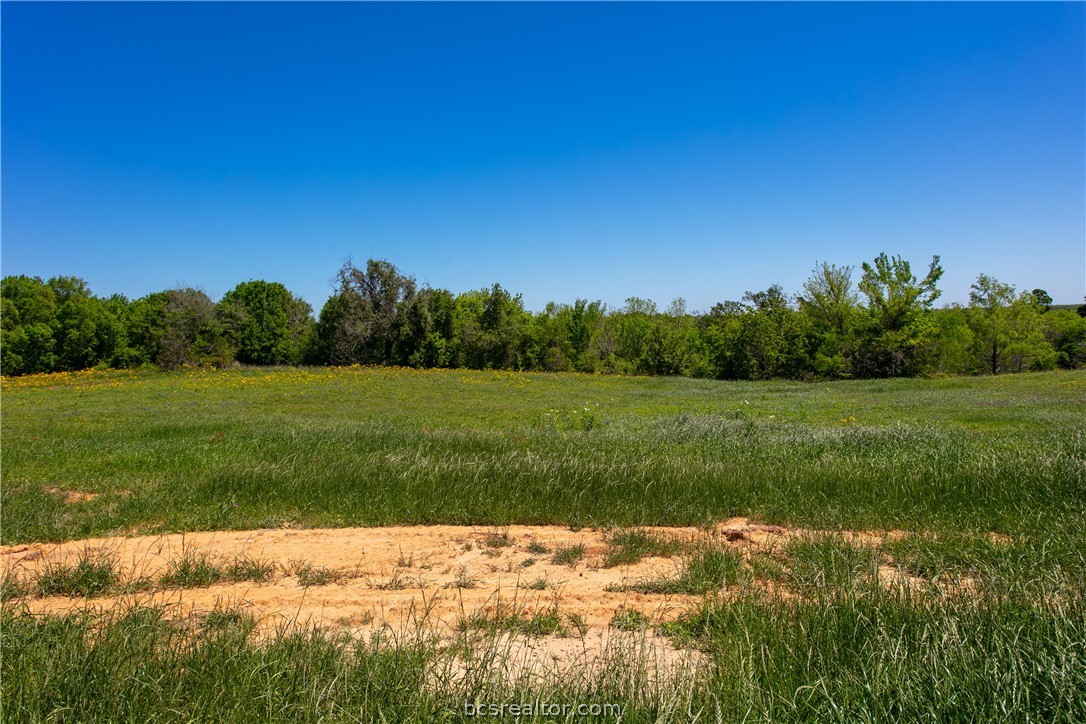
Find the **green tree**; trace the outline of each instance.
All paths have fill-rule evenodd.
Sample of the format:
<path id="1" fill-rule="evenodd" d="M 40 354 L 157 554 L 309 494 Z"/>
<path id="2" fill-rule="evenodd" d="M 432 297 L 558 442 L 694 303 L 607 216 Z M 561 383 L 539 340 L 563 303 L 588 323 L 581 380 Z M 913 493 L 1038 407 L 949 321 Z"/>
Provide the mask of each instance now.
<path id="1" fill-rule="evenodd" d="M 1043 370 L 1055 368 L 1058 360 L 1058 354 L 1046 337 L 1042 308 L 1032 293 L 1024 292 L 1010 305 L 1010 316 L 1009 325 L 1011 333 L 1011 339 L 1006 351 L 1007 362 L 1006 367 L 1009 371 L 1020 372 L 1030 370 Z"/>
<path id="2" fill-rule="evenodd" d="M 704 331 L 703 336 L 707 348 L 713 375 L 718 378 L 734 380 L 743 378 L 747 374 L 745 360 L 741 347 L 741 340 L 743 328 L 743 316 L 748 310 L 746 306 L 740 302 L 730 300 L 725 302 L 715 304 L 703 322 Z"/>
<path id="3" fill-rule="evenodd" d="M 161 343 L 166 327 L 167 292 L 156 292 L 135 300 L 128 304 L 125 323 L 127 342 L 130 351 L 130 366 L 134 366 L 157 363 L 161 350 Z"/>
<path id="4" fill-rule="evenodd" d="M 4 278 L 2 286 L 3 312 L 2 366 L 5 374 L 16 374 L 83 369 L 97 365 L 113 363 L 118 349 L 124 347 L 123 313 L 126 302 L 122 296 L 105 300 L 95 297 L 85 281 L 76 277 L 54 277 L 46 284 L 39 278 L 20 276 Z"/>
<path id="5" fill-rule="evenodd" d="M 53 324 L 53 335 L 57 359 L 56 366 L 59 370 L 77 370 L 89 368 L 112 356 L 112 350 L 100 349 L 105 334 L 100 334 L 100 327 L 109 326 L 101 302 L 93 296 L 89 287 L 85 281 L 76 277 L 56 277 L 48 281 L 57 302 L 57 312 Z"/>
<path id="6" fill-rule="evenodd" d="M 1020 371 L 1031 368 L 1044 369 L 1055 365 L 1058 356 L 1046 337 L 1042 320 L 1042 307 L 1035 293 L 1027 292 L 1016 295 L 1014 286 L 1000 282 L 982 273 L 971 287 L 970 297 L 971 309 L 971 323 L 978 357 L 984 370 L 992 374 L 1002 371 Z"/>
<path id="7" fill-rule="evenodd" d="M 1051 309 L 1053 302 L 1051 295 L 1046 291 L 1042 289 L 1034 289 L 1031 293 L 1034 298 L 1041 309 L 1042 313 L 1046 313 Z"/>
<path id="8" fill-rule="evenodd" d="M 646 374 L 654 374 L 656 363 L 649 348 L 656 326 L 653 321 L 657 314 L 656 304 L 652 300 L 635 297 L 626 299 L 626 304 L 622 311 L 615 316 L 615 341 L 613 354 L 616 362 L 616 371 Z"/>
<path id="9" fill-rule="evenodd" d="M 970 325 L 967 311 L 958 304 L 945 309 L 935 310 L 932 313 L 937 332 L 931 360 L 933 369 L 943 374 L 965 374 L 975 370 L 974 356 L 975 336 Z"/>
<path id="10" fill-rule="evenodd" d="M 528 337 L 528 357 L 531 361 L 531 368 L 553 372 L 571 370 L 574 353 L 571 341 L 571 330 L 572 314 L 568 305 L 549 302 L 542 313 L 534 315 L 526 332 Z"/>
<path id="11" fill-rule="evenodd" d="M 4 375 L 18 375 L 53 371 L 57 363 L 53 330 L 58 308 L 54 289 L 39 278 L 21 275 L 4 277 L 0 283 L 0 367 Z"/>
<path id="12" fill-rule="evenodd" d="M 1046 337 L 1056 352 L 1057 356 L 1056 360 L 1059 367 L 1067 369 L 1072 369 L 1086 366 L 1086 317 L 1082 317 L 1071 310 L 1053 310 L 1043 316 Z"/>
<path id="13" fill-rule="evenodd" d="M 664 313 L 650 315 L 649 333 L 643 344 L 641 356 L 638 362 L 638 371 L 646 374 L 669 375 L 708 376 L 710 372 L 709 355 L 695 320 L 687 313 L 685 299 L 676 298 Z"/>
<path id="14" fill-rule="evenodd" d="M 232 360 L 233 355 L 222 325 L 216 314 L 215 305 L 203 291 L 190 288 L 168 290 L 164 294 L 163 330 L 159 340 L 156 363 L 164 369 L 174 369 L 185 366 L 208 365 L 220 366 Z"/>
<path id="15" fill-rule="evenodd" d="M 938 256 L 933 256 L 927 275 L 919 281 L 911 270 L 910 264 L 898 256 L 890 257 L 881 253 L 872 264 L 862 263 L 863 275 L 858 286 L 867 302 L 859 336 L 855 371 L 863 376 L 878 377 L 911 376 L 924 371 L 937 330 L 929 312 L 940 293 L 936 285 L 943 273 Z"/>
<path id="16" fill-rule="evenodd" d="M 217 306 L 217 312 L 230 342 L 235 349 L 238 361 L 248 364 L 295 364 L 300 361 L 312 324 L 310 304 L 292 295 L 283 284 L 260 280 L 241 283 L 223 297 Z"/>
<path id="17" fill-rule="evenodd" d="M 131 303 L 124 295 L 114 294 L 108 298 L 99 300 L 102 312 L 98 332 L 97 346 L 101 354 L 101 363 L 117 368 L 131 367 L 138 363 L 136 350 L 131 346 L 128 330 Z"/>
<path id="18" fill-rule="evenodd" d="M 779 285 L 773 285 L 766 290 L 759 292 L 747 292 L 743 299 L 750 305 L 742 315 L 736 356 L 740 375 L 743 379 L 769 379 L 777 377 L 797 377 L 806 367 L 804 319 L 790 306 L 788 297 Z"/>
<path id="19" fill-rule="evenodd" d="M 853 353 L 854 337 L 853 333 L 859 308 L 859 297 L 852 284 L 853 267 L 840 267 L 823 262 L 816 265 L 811 276 L 804 284 L 803 292 L 798 298 L 800 311 L 809 321 L 811 341 L 809 345 L 813 352 L 812 366 L 815 374 L 820 377 L 844 377 L 850 374 Z"/>
<path id="20" fill-rule="evenodd" d="M 424 368 L 449 366 L 452 351 L 453 325 L 453 297 L 447 290 L 426 288 L 421 289 L 407 302 L 394 348 L 393 359 L 398 364 Z"/>
<path id="21" fill-rule="evenodd" d="M 331 364 L 386 364 L 393 360 L 399 336 L 406 321 L 406 315 L 416 293 L 416 284 L 413 278 L 402 274 L 389 261 L 369 259 L 364 270 L 356 267 L 350 259 L 346 261 L 336 275 L 337 290 L 322 309 L 316 330 L 318 355 Z"/>
<path id="22" fill-rule="evenodd" d="M 840 267 L 823 262 L 816 265 L 810 278 L 804 283 L 803 292 L 798 298 L 801 310 L 809 316 L 814 324 L 841 335 L 847 334 L 854 323 L 859 303 L 859 297 L 852 284 L 853 267 L 844 266 Z"/>
<path id="23" fill-rule="evenodd" d="M 984 369 L 994 375 L 998 373 L 1012 339 L 1010 326 L 1011 318 L 1010 307 L 1015 299 L 1015 290 L 1012 285 L 1006 284 L 984 274 L 980 274 L 975 282 L 971 285 L 970 302 L 973 311 L 971 325 L 975 338 L 975 344 Z"/>
<path id="24" fill-rule="evenodd" d="M 530 317 L 524 309 L 521 295 L 513 295 L 499 285 L 495 283 L 483 301 L 479 322 L 484 367 L 496 369 L 519 369 L 527 366 L 524 345 L 525 339 L 523 334 L 530 321 Z"/>

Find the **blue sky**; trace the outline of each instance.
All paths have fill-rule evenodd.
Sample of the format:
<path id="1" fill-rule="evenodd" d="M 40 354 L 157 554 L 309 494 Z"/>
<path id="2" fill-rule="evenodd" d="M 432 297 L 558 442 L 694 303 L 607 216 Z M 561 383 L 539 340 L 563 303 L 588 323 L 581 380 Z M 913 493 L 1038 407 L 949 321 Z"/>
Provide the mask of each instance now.
<path id="1" fill-rule="evenodd" d="M 2 3 L 2 274 L 81 275 L 97 294 L 137 296 L 179 285 L 201 286 L 215 298 L 251 277 L 282 282 L 319 309 L 331 292 L 329 281 L 344 258 L 386 258 L 422 282 L 460 292 L 500 282 L 537 311 L 549 300 L 652 298 L 662 307 L 679 295 L 695 310 L 778 282 L 794 294 L 818 260 L 856 266 L 883 251 L 905 255 L 922 277 L 932 253 L 943 257 L 942 302 L 964 301 L 978 272 L 1027 288 L 1045 287 L 1060 304 L 1081 301 L 1086 280 L 1086 4 L 1044 4 L 556 4 Z"/>

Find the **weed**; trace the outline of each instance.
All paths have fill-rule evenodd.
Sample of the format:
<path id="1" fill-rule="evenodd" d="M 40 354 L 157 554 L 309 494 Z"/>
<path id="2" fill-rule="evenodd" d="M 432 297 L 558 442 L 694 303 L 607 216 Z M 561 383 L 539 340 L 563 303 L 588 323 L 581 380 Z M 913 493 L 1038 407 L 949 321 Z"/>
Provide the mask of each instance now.
<path id="1" fill-rule="evenodd" d="M 493 633 L 511 632 L 533 637 L 541 637 L 565 632 L 563 625 L 563 618 L 555 608 L 531 613 L 520 611 L 504 612 L 500 609 L 490 615 L 480 612 L 469 618 L 462 618 L 458 626 L 461 631 L 473 630 Z"/>
<path id="2" fill-rule="evenodd" d="M 479 583 L 478 579 L 470 575 L 466 566 L 461 565 L 453 582 L 446 584 L 445 588 L 468 589 L 475 589 Z"/>
<path id="3" fill-rule="evenodd" d="M 408 580 L 403 576 L 399 570 L 396 570 L 388 580 L 375 586 L 379 590 L 384 590 L 389 591 L 406 589 L 409 585 Z"/>
<path id="4" fill-rule="evenodd" d="M 252 616 L 237 608 L 223 608 L 217 607 L 203 614 L 201 624 L 204 633 L 221 633 L 229 631 L 241 631 L 246 635 L 256 626 Z"/>
<path id="5" fill-rule="evenodd" d="M 562 620 L 557 611 L 552 609 L 544 612 L 538 612 L 520 622 L 518 628 L 520 632 L 530 636 L 544 636 L 554 634 L 558 632 L 561 626 Z"/>
<path id="6" fill-rule="evenodd" d="M 507 531 L 502 531 L 502 532 L 491 534 L 484 541 L 485 545 L 490 548 L 502 548 L 511 546 L 514 542 Z"/>
<path id="7" fill-rule="evenodd" d="M 753 577 L 759 580 L 764 580 L 776 582 L 781 582 L 785 581 L 788 575 L 788 569 L 783 565 L 781 561 L 769 553 L 764 552 L 760 552 L 751 556 L 749 563 L 750 569 Z"/>
<path id="8" fill-rule="evenodd" d="M 602 565 L 606 568 L 636 563 L 646 557 L 670 557 L 686 550 L 688 546 L 684 542 L 658 535 L 654 535 L 639 529 L 617 531 L 612 534 L 609 540 L 611 547 Z"/>
<path id="9" fill-rule="evenodd" d="M 343 572 L 323 566 L 316 566 L 307 562 L 293 566 L 293 574 L 297 577 L 299 585 L 304 587 L 321 586 L 327 585 L 341 581 L 346 576 Z"/>
<path id="10" fill-rule="evenodd" d="M 581 543 L 568 546 L 559 546 L 552 555 L 551 562 L 557 565 L 575 566 L 585 555 L 585 548 Z"/>
<path id="11" fill-rule="evenodd" d="M 115 562 L 112 557 L 104 555 L 94 555 L 85 551 L 74 564 L 65 564 L 49 565 L 42 569 L 37 578 L 37 593 L 42 596 L 58 595 L 88 597 L 104 593 L 116 585 L 119 577 Z"/>
<path id="12" fill-rule="evenodd" d="M 791 585 L 802 588 L 816 587 L 837 589 L 853 586 L 876 575 L 879 553 L 874 549 L 852 543 L 838 536 L 829 535 L 796 538 L 789 541 L 782 551 L 786 559 L 789 572 L 786 579 Z"/>
<path id="13" fill-rule="evenodd" d="M 581 614 L 575 612 L 567 615 L 567 621 L 572 630 L 571 631 L 567 630 L 567 633 L 583 638 L 588 632 L 588 626 Z"/>
<path id="14" fill-rule="evenodd" d="M 246 556 L 239 556 L 233 560 L 224 572 L 224 578 L 230 581 L 237 582 L 249 581 L 254 582 L 265 582 L 270 580 L 274 577 L 276 570 L 275 564 L 269 560 L 256 559 Z"/>
<path id="15" fill-rule="evenodd" d="M 992 572 L 1000 567 L 1014 551 L 1005 546 L 996 545 L 989 538 L 975 535 L 949 533 L 941 535 L 912 535 L 889 541 L 885 547 L 896 564 L 909 574 L 932 581 L 942 578 L 957 579 L 963 576 L 976 576 Z"/>
<path id="16" fill-rule="evenodd" d="M 22 598 L 30 594 L 32 589 L 26 580 L 20 577 L 12 570 L 8 568 L 0 578 L 0 602 L 5 602 L 12 599 Z"/>
<path id="17" fill-rule="evenodd" d="M 749 579 L 749 572 L 743 565 L 742 557 L 736 552 L 717 546 L 706 546 L 697 551 L 685 563 L 681 574 L 675 578 L 658 580 L 624 586 L 621 590 L 632 591 L 649 594 L 685 594 L 692 595 L 705 594 Z"/>
<path id="18" fill-rule="evenodd" d="M 614 614 L 610 622 L 611 627 L 621 631 L 643 631 L 649 627 L 649 619 L 641 612 L 636 609 L 628 608 L 624 608 Z"/>
<path id="19" fill-rule="evenodd" d="M 550 551 L 549 547 L 538 541 L 532 541 L 527 547 L 527 552 L 537 555 L 543 555 L 549 553 Z"/>
<path id="20" fill-rule="evenodd" d="M 185 551 L 179 560 L 171 561 L 166 571 L 160 578 L 160 584 L 167 587 L 207 587 L 223 580 L 225 573 L 222 567 L 216 564 L 205 554 L 198 554 Z"/>
<path id="21" fill-rule="evenodd" d="M 647 649 L 618 648 L 601 662 L 600 675 L 588 680 L 580 667 L 541 685 L 516 683 L 515 693 L 535 697 L 543 694 L 573 701 L 595 695 L 623 705 L 623 721 L 687 720 L 700 712 L 715 720 L 821 721 L 825 720 L 1086 721 L 1086 672 L 1081 665 L 1086 633 L 1086 599 L 1076 595 L 1063 600 L 1018 596 L 986 601 L 965 596 L 913 596 L 872 586 L 836 592 L 819 589 L 800 599 L 742 594 L 727 600 L 711 599 L 679 622 L 657 626 L 657 631 L 697 645 L 709 662 L 697 675 L 680 672 L 665 687 L 647 677 L 655 662 Z M 574 634 L 579 622 L 554 610 L 511 612 L 461 621 L 463 627 L 485 633 L 456 648 L 429 641 L 395 643 L 389 636 L 374 636 L 367 644 L 321 630 L 280 629 L 257 641 L 249 635 L 249 618 L 239 610 L 222 609 L 204 617 L 200 627 L 180 627 L 168 620 L 167 609 L 138 607 L 101 614 L 79 611 L 65 614 L 26 615 L 6 606 L 0 613 L 4 642 L 4 712 L 18 710 L 19 720 L 48 721 L 74 711 L 85 721 L 184 720 L 258 721 L 267 719 L 269 708 L 285 720 L 317 721 L 334 711 L 379 721 L 432 721 L 449 719 L 448 709 L 477 694 L 489 671 L 513 669 L 522 655 L 495 634 L 510 631 L 529 635 Z M 628 608 L 611 622 L 616 629 L 645 631 L 648 618 Z"/>

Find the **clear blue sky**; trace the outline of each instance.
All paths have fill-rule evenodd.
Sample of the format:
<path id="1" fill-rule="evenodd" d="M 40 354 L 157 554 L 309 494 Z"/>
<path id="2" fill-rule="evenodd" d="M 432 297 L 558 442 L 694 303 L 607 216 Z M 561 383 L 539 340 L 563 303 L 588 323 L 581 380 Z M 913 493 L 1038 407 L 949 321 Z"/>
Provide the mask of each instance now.
<path id="1" fill-rule="evenodd" d="M 137 296 L 179 285 L 200 286 L 215 298 L 249 278 L 280 281 L 319 309 L 331 292 L 329 280 L 346 256 L 386 258 L 424 283 L 460 292 L 500 282 L 537 311 L 549 300 L 652 298 L 662 307 L 679 295 L 696 310 L 778 282 L 794 294 L 818 259 L 853 266 L 882 252 L 903 254 L 922 276 L 932 253 L 943 256 L 943 301 L 963 301 L 980 271 L 1027 289 L 1045 287 L 1060 304 L 1081 301 L 1086 282 L 1086 4 L 217 4 L 2 3 L 2 274 L 81 275 L 97 294 Z"/>

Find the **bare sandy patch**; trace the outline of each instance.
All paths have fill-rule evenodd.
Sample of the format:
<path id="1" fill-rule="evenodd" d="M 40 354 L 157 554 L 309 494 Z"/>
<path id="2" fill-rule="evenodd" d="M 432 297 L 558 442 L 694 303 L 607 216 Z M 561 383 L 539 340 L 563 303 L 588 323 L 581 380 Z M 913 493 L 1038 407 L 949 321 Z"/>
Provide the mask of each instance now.
<path id="1" fill-rule="evenodd" d="M 83 598 L 56 596 L 24 598 L 19 604 L 32 614 L 87 610 L 104 612 L 137 604 L 163 606 L 179 619 L 197 621 L 212 610 L 237 607 L 256 618 L 259 637 L 287 627 L 315 625 L 359 636 L 436 637 L 446 640 L 478 634 L 489 646 L 504 644 L 503 657 L 486 659 L 487 666 L 505 666 L 504 677 L 545 676 L 556 670 L 592 672 L 637 648 L 640 661 L 651 662 L 658 681 L 697 665 L 699 653 L 678 650 L 653 628 L 682 617 L 703 601 L 703 596 L 633 592 L 627 586 L 679 575 L 690 552 L 705 544 L 727 546 L 747 559 L 783 548 L 791 539 L 828 533 L 763 524 L 737 517 L 710 528 L 640 528 L 654 537 L 676 539 L 688 544 L 672 555 L 644 558 L 632 564 L 606 567 L 612 531 L 551 526 L 413 526 L 331 529 L 270 529 L 99 538 L 53 544 L 0 545 L 0 565 L 4 575 L 30 582 L 43 571 L 87 559 L 109 558 L 130 593 Z M 221 582 L 201 587 L 162 587 L 161 577 L 184 558 L 208 560 L 224 569 L 239 560 L 260 561 L 271 573 L 261 582 Z M 859 545 L 874 546 L 905 534 L 899 531 L 834 532 Z M 882 565 L 878 577 L 885 585 L 913 585 L 909 577 L 894 567 Z M 646 623 L 640 630 L 624 631 L 611 624 L 632 610 Z M 554 552 L 580 546 L 585 555 L 568 565 L 552 561 Z M 453 678 L 471 670 L 472 662 L 454 656 Z M 543 634 L 530 632 L 533 620 L 551 621 Z M 782 591 L 774 581 L 754 581 L 766 591 Z"/>
<path id="2" fill-rule="evenodd" d="M 609 549 L 605 531 L 538 526 L 511 526 L 507 528 L 442 526 L 234 531 L 91 539 L 54 544 L 35 544 L 0 547 L 3 570 L 27 578 L 48 567 L 73 563 L 85 556 L 106 556 L 115 561 L 122 582 L 159 579 L 174 561 L 199 556 L 226 566 L 240 557 L 272 563 L 277 573 L 266 583 L 223 583 L 206 587 L 169 589 L 126 595 L 79 599 L 55 596 L 28 600 L 31 611 L 64 611 L 88 606 L 105 609 L 139 600 L 207 611 L 227 600 L 239 603 L 270 628 L 285 622 L 403 629 L 415 627 L 424 612 L 429 627 L 455 629 L 473 616 L 515 611 L 522 615 L 555 608 L 562 613 L 578 614 L 589 627 L 606 626 L 617 611 L 635 606 L 658 622 L 673 619 L 686 610 L 694 598 L 609 592 L 627 583 L 673 573 L 678 560 L 651 557 L 629 566 L 603 567 L 601 561 Z M 306 564 L 335 573 L 328 585 L 307 585 L 295 572 Z M 551 562 L 554 550 L 582 545 L 586 555 L 571 566 Z M 703 531 L 692 529 L 659 529 L 663 534 L 694 539 Z"/>

